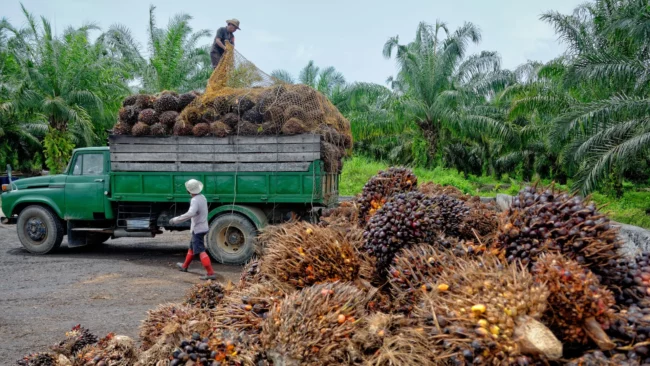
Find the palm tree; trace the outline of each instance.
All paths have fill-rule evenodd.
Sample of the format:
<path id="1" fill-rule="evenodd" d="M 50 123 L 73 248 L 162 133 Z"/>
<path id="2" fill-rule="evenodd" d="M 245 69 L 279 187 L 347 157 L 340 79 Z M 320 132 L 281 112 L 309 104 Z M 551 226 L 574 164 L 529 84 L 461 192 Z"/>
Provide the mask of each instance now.
<path id="1" fill-rule="evenodd" d="M 479 29 L 471 23 L 466 23 L 452 33 L 444 22 L 437 22 L 434 26 L 424 23 L 419 23 L 415 41 L 405 45 L 399 43 L 399 37 L 392 37 L 385 43 L 383 53 L 386 58 L 395 57 L 399 70 L 396 78 L 389 78 L 389 82 L 403 94 L 400 100 L 406 118 L 410 118 L 418 125 L 429 144 L 430 154 L 432 158 L 438 154 L 441 134 L 449 132 L 463 136 L 489 133 L 506 139 L 509 133 L 503 124 L 478 111 L 474 110 L 474 106 L 481 105 L 490 95 L 491 89 L 497 85 L 505 83 L 504 75 L 500 72 L 500 58 L 495 52 L 484 52 L 466 58 L 467 46 L 471 43 L 479 44 L 481 38 Z"/>
<path id="2" fill-rule="evenodd" d="M 288 71 L 284 70 L 274 70 L 271 74 L 270 76 L 276 80 L 282 83 L 289 84 L 294 84 L 295 82 L 294 78 L 293 77 Z"/>
<path id="3" fill-rule="evenodd" d="M 192 17 L 187 14 L 177 14 L 171 18 L 166 28 L 157 27 L 155 15 L 155 6 L 151 5 L 149 10 L 148 45 L 148 58 L 142 55 L 139 45 L 132 36 L 129 29 L 121 25 L 112 25 L 105 36 L 105 40 L 112 50 L 128 60 L 130 68 L 139 79 L 141 91 L 151 93 L 167 90 L 173 90 L 183 92 L 205 88 L 206 83 L 213 71 L 210 60 L 209 53 L 210 46 L 198 44 L 202 39 L 211 36 L 210 30 L 205 29 L 194 32 L 190 24 Z"/>
<path id="4" fill-rule="evenodd" d="M 570 163 L 578 168 L 574 188 L 584 193 L 588 193 L 606 181 L 610 175 L 614 175 L 614 182 L 618 195 L 622 194 L 622 177 L 641 159 L 647 160 L 650 149 L 650 74 L 647 66 L 650 62 L 649 46 L 650 42 L 650 12 L 645 1 L 631 0 L 620 1 L 608 0 L 598 0 L 594 3 L 581 6 L 571 15 L 564 15 L 554 12 L 545 13 L 542 18 L 553 25 L 560 36 L 568 45 L 567 59 L 558 72 L 566 89 L 580 100 L 554 119 L 553 140 L 566 146 L 564 153 Z"/>
<path id="5" fill-rule="evenodd" d="M 314 61 L 310 60 L 306 66 L 299 72 L 298 83 L 310 86 L 331 99 L 331 97 L 345 87 L 346 83 L 344 76 L 333 67 L 327 67 L 322 69 L 315 65 Z M 274 70 L 271 74 L 272 77 L 281 82 L 288 84 L 293 84 L 297 82 L 287 70 Z"/>
<path id="6" fill-rule="evenodd" d="M 16 29 L 6 22 L 2 23 L 2 30 L 11 34 L 8 49 L 18 67 L 15 83 L 3 107 L 4 112 L 31 122 L 45 122 L 49 129 L 45 137 L 45 153 L 47 166 L 53 172 L 60 172 L 65 166 L 74 145 L 85 146 L 100 142 L 97 132 L 113 124 L 119 102 L 127 91 L 125 76 L 118 63 L 106 50 L 105 45 L 100 41 L 94 43 L 90 41 L 89 32 L 98 28 L 92 24 L 75 29 L 67 28 L 59 38 L 54 35 L 49 22 L 44 18 L 38 23 L 32 14 L 22 7 L 28 26 L 22 29 Z"/>
<path id="7" fill-rule="evenodd" d="M 516 68 L 512 74 L 513 80 L 501 91 L 497 93 L 491 103 L 503 113 L 502 119 L 511 131 L 512 137 L 507 143 L 499 144 L 495 152 L 494 161 L 495 169 L 499 172 L 512 171 L 521 166 L 523 179 L 529 181 L 534 173 L 555 178 L 566 184 L 567 167 L 562 165 L 559 156 L 561 147 L 552 143 L 549 135 L 552 129 L 551 119 L 576 102 L 563 88 L 554 74 L 561 60 L 555 60 L 545 65 L 538 62 L 530 61 Z"/>

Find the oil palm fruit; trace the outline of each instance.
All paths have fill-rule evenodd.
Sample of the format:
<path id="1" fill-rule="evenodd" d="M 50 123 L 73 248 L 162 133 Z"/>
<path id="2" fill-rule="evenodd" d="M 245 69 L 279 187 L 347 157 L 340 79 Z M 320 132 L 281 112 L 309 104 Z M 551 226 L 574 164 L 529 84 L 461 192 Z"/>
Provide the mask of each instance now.
<path id="1" fill-rule="evenodd" d="M 417 185 L 417 178 L 410 169 L 396 167 L 392 167 L 385 171 L 380 171 L 367 182 L 364 186 L 361 195 L 358 199 L 359 209 L 359 220 L 364 223 L 367 222 L 374 213 L 385 204 L 388 199 L 394 194 L 399 193 L 405 193 L 416 189 Z"/>
<path id="2" fill-rule="evenodd" d="M 601 285 L 597 278 L 593 273 L 576 262 L 566 258 L 559 254 L 550 254 L 539 257 L 533 267 L 533 273 L 538 284 L 545 284 L 549 291 L 548 308 L 544 315 L 545 323 L 549 324 L 558 336 L 566 343 L 588 344 L 592 340 L 603 350 L 611 350 L 616 346 L 605 332 L 614 320 L 614 312 L 613 307 L 615 303 L 614 297 L 611 292 Z"/>

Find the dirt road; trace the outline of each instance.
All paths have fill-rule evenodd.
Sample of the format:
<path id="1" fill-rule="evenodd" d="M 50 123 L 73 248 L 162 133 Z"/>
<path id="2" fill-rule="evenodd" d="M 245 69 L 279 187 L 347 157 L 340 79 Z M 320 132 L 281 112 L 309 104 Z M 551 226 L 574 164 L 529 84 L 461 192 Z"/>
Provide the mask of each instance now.
<path id="1" fill-rule="evenodd" d="M 138 327 L 147 310 L 166 302 L 180 302 L 192 284 L 200 282 L 199 277 L 204 271 L 197 260 L 190 266 L 190 274 L 176 271 L 173 264 L 183 260 L 190 234 L 184 233 L 167 233 L 153 239 L 116 239 L 95 247 L 68 248 L 65 240 L 60 249 L 52 254 L 41 256 L 32 255 L 23 249 L 17 238 L 15 227 L 0 224 L 0 361 L 1 365 L 11 365 L 25 353 L 45 350 L 73 326 L 80 323 L 100 337 L 110 332 L 137 337 Z M 221 281 L 238 280 L 241 267 L 216 265 L 215 269 Z"/>

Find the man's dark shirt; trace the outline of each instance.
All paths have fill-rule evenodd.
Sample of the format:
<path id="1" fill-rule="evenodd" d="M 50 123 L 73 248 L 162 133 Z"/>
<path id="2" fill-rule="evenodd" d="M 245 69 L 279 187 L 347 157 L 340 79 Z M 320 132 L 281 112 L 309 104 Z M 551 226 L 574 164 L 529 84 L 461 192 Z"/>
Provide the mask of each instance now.
<path id="1" fill-rule="evenodd" d="M 215 41 L 213 44 L 212 51 L 218 53 L 220 57 L 221 56 L 225 50 L 218 46 L 216 42 L 216 39 L 220 39 L 223 45 L 225 46 L 227 41 L 231 43 L 234 47 L 235 41 L 235 37 L 233 33 L 228 32 L 227 27 L 222 27 L 217 30 L 216 38 L 215 36 Z"/>

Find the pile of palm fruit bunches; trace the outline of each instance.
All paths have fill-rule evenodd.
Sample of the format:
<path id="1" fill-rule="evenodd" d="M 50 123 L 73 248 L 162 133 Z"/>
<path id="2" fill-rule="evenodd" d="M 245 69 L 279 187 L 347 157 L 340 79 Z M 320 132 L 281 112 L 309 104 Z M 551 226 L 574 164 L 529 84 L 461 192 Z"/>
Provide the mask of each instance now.
<path id="1" fill-rule="evenodd" d="M 346 156 L 352 145 L 352 139 L 349 121 L 317 91 L 305 85 L 279 85 L 274 87 L 262 88 L 254 93 L 246 93 L 240 90 L 234 90 L 232 95 L 217 96 L 209 100 L 197 91 L 181 94 L 171 91 L 164 91 L 154 95 L 141 94 L 130 96 L 124 99 L 118 114 L 118 120 L 111 132 L 116 135 L 147 136 L 208 136 L 225 137 L 231 135 L 249 136 L 264 135 L 293 135 L 307 133 L 320 134 L 323 141 L 321 146 L 327 171 L 336 171 L 341 169 L 341 159 Z"/>
<path id="2" fill-rule="evenodd" d="M 406 168 L 391 168 L 370 179 L 357 199 L 324 212 L 318 225 L 297 220 L 263 230 L 258 239 L 259 255 L 244 268 L 238 284 L 210 282 L 192 287 L 183 303 L 162 305 L 149 312 L 141 327 L 139 347 L 125 337 L 111 335 L 100 340 L 78 326 L 48 352 L 26 356 L 19 365 L 499 365 L 646 365 L 650 363 L 650 258 L 646 252 L 631 259 L 620 254 L 616 227 L 587 200 L 547 187 L 533 186 L 523 189 L 505 212 L 498 212 L 494 204 L 433 183 L 419 184 L 416 176 Z"/>

